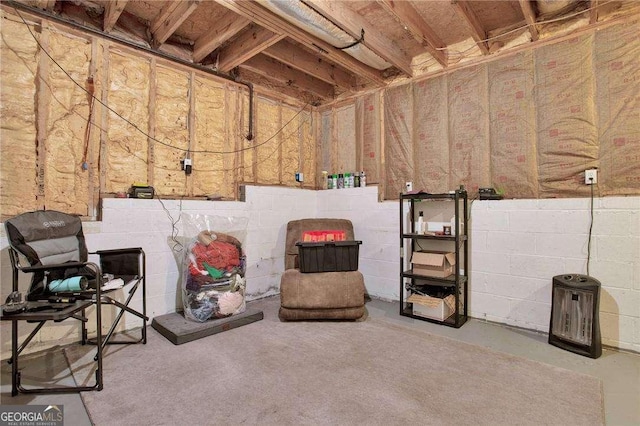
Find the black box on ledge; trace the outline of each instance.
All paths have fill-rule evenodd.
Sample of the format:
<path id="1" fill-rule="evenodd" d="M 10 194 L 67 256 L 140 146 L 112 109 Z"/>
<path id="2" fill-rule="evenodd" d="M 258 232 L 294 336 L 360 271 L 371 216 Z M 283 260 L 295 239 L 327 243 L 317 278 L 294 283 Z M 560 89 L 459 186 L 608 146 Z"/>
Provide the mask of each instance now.
<path id="1" fill-rule="evenodd" d="M 300 242 L 296 243 L 299 253 L 299 264 L 300 272 L 305 273 L 332 272 L 353 271 L 358 270 L 358 266 L 359 246 L 363 241 L 333 241 L 331 242 Z"/>

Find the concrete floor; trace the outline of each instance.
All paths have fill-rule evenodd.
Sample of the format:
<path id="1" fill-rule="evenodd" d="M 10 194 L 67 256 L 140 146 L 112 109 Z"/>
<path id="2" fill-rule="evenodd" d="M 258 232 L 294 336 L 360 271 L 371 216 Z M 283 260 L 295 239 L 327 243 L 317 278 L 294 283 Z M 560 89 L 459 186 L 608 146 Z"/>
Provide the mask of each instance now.
<path id="1" fill-rule="evenodd" d="M 563 368 L 599 378 L 603 384 L 606 425 L 640 425 L 640 354 L 621 352 L 605 348 L 601 357 L 595 360 L 568 352 L 548 344 L 546 334 L 513 328 L 472 319 L 459 329 L 455 329 L 405 317 L 400 317 L 398 304 L 379 300 L 371 300 L 366 304 L 370 317 L 381 318 L 411 327 L 454 339 Z M 54 395 L 22 395 L 10 397 L 10 367 L 3 360 L 1 371 L 1 405 L 41 404 L 46 405 L 64 405 L 65 424 L 77 426 L 92 425 L 81 398 L 78 394 Z M 63 356 L 52 360 L 64 368 L 67 364 Z M 259 310 L 260 300 L 250 303 Z M 62 380 L 68 380 L 68 373 L 61 373 Z M 29 368 L 28 361 L 22 364 L 25 368 Z M 149 328 L 149 333 L 156 333 L 153 329 Z"/>

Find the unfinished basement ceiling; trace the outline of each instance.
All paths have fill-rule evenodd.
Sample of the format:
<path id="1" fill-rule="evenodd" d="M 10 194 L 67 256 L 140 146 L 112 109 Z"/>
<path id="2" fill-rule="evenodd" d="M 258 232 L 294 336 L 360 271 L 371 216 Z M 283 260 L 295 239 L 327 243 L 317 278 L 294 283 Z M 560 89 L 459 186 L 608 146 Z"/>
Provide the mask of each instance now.
<path id="1" fill-rule="evenodd" d="M 257 86 L 316 105 L 324 104 L 356 92 L 386 85 L 393 81 L 435 73 L 462 63 L 482 59 L 599 23 L 621 15 L 640 14 L 640 2 L 633 0 L 502 0 L 498 1 L 430 0 L 397 1 L 393 0 L 359 1 L 313 0 L 182 0 L 178 1 L 104 0 L 20 0 L 17 7 L 60 19 L 151 50 L 212 69 Z M 17 3 L 2 1 L 9 8 Z"/>

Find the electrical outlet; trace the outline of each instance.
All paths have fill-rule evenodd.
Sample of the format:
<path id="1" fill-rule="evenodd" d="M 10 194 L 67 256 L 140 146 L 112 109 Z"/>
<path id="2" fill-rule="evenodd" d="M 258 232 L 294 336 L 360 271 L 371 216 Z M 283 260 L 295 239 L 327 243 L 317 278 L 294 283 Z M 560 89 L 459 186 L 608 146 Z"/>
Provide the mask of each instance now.
<path id="1" fill-rule="evenodd" d="M 406 192 L 410 192 L 414 189 L 413 188 L 412 182 L 407 182 L 405 183 L 406 191 Z"/>
<path id="2" fill-rule="evenodd" d="M 589 170 L 585 170 L 585 184 L 589 185 L 596 184 L 597 182 L 597 169 L 587 169 Z"/>
<path id="3" fill-rule="evenodd" d="M 304 180 L 304 178 L 303 173 L 299 172 L 298 172 L 296 173 L 295 174 L 295 178 L 296 182 L 303 182 Z"/>

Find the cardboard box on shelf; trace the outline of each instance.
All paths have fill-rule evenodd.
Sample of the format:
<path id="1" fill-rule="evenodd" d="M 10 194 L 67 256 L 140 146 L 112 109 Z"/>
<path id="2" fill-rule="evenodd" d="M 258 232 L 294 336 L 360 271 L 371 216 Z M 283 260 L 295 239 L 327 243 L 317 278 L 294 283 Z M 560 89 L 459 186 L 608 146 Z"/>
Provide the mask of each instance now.
<path id="1" fill-rule="evenodd" d="M 413 314 L 416 315 L 443 321 L 454 313 L 455 309 L 455 296 L 452 294 L 442 298 L 432 297 L 423 295 L 413 294 L 407 298 L 407 302 L 414 304 L 413 305 Z"/>
<path id="2" fill-rule="evenodd" d="M 411 260 L 413 271 L 413 273 L 426 276 L 441 278 L 447 277 L 453 273 L 455 264 L 455 253 L 443 251 L 417 251 L 412 254 Z"/>

